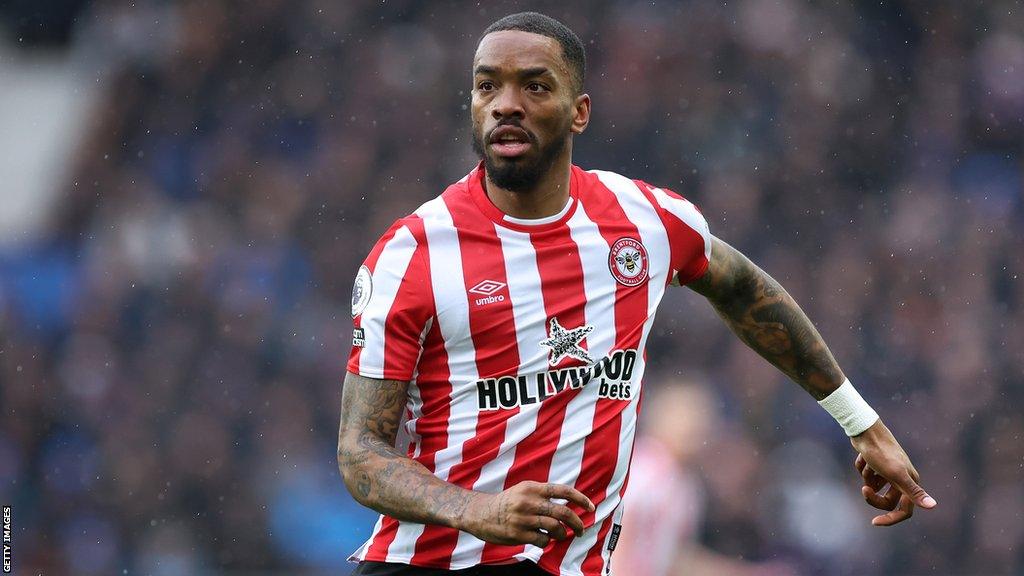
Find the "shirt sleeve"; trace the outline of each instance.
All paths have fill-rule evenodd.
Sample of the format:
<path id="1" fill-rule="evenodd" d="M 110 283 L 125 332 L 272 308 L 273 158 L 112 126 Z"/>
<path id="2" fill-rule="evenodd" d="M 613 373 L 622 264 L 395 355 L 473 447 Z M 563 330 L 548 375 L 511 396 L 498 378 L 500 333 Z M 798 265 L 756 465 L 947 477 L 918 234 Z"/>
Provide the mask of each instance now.
<path id="1" fill-rule="evenodd" d="M 671 253 L 671 284 L 679 286 L 700 278 L 706 271 L 710 261 L 712 238 L 707 221 L 695 205 L 671 190 L 655 187 L 643 183 L 653 196 L 661 212 L 663 221 L 668 235 Z"/>
<path id="2" fill-rule="evenodd" d="M 413 377 L 424 337 L 434 312 L 433 299 L 425 244 L 416 239 L 416 230 L 422 232 L 422 226 L 417 227 L 418 219 L 410 218 L 396 221 L 376 244 L 357 273 L 352 295 L 353 343 L 348 364 L 348 371 L 371 378 L 407 381 Z"/>

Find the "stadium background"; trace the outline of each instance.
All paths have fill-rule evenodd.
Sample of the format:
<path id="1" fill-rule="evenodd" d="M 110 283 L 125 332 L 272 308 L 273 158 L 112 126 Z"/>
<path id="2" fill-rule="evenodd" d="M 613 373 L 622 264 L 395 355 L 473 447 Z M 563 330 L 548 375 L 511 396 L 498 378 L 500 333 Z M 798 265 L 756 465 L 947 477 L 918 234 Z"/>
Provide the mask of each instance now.
<path id="1" fill-rule="evenodd" d="M 468 138 L 469 65 L 477 36 L 487 23 L 509 12 L 536 8 L 569 23 L 587 44 L 594 122 L 576 142 L 576 164 L 613 170 L 675 189 L 700 205 L 714 232 L 747 253 L 788 287 L 816 323 L 846 371 L 903 442 L 940 507 L 892 530 L 871 529 L 852 466 L 853 454 L 838 427 L 801 390 L 741 345 L 698 297 L 680 290 L 664 304 L 650 346 L 652 389 L 673 378 L 706 383 L 723 413 L 694 472 L 704 478 L 706 507 L 698 538 L 709 549 L 807 574 L 1024 574 L 1024 282 L 1024 7 L 1018 2 L 802 2 L 798 0 L 485 2 L 347 1 L 273 2 L 14 0 L 0 4 L 0 498 L 13 506 L 16 574 L 345 574 L 344 556 L 366 536 L 375 516 L 352 502 L 341 484 L 334 457 L 340 387 L 348 345 L 350 286 L 360 260 L 387 224 L 441 191 L 475 164 Z"/>

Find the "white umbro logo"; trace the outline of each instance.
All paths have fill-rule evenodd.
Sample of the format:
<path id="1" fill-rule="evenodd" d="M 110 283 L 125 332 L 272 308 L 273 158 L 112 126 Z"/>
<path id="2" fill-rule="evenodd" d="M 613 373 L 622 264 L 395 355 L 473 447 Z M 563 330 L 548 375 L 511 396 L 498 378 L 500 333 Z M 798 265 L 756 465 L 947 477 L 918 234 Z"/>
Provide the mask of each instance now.
<path id="1" fill-rule="evenodd" d="M 507 284 L 491 280 L 484 280 L 469 290 L 469 292 L 482 295 L 489 296 L 500 290 L 506 286 Z"/>
<path id="2" fill-rule="evenodd" d="M 505 300 L 505 295 L 501 294 L 495 295 L 499 291 L 506 287 L 505 283 L 489 280 L 484 280 L 468 290 L 472 293 L 484 296 L 475 300 L 475 305 L 482 305 L 497 302 L 501 302 Z"/>

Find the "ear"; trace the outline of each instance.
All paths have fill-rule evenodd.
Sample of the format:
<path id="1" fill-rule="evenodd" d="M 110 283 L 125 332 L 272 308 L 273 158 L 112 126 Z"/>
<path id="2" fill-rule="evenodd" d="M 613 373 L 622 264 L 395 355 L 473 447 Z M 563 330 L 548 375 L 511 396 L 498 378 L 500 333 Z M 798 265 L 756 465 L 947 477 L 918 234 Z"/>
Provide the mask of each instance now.
<path id="1" fill-rule="evenodd" d="M 575 134 L 582 134 L 589 123 L 591 108 L 591 100 L 588 94 L 584 93 L 576 97 L 574 104 L 573 117 L 571 128 L 571 132 Z"/>

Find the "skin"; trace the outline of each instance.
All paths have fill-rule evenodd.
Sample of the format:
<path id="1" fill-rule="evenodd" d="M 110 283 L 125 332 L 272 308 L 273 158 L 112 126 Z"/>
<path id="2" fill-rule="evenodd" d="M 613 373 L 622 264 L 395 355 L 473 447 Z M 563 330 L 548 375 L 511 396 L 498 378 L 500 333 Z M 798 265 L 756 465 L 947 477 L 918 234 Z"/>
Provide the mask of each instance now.
<path id="1" fill-rule="evenodd" d="M 583 534 L 584 526 L 578 515 L 567 506 L 551 502 L 555 498 L 564 499 L 583 509 L 594 512 L 594 505 L 586 496 L 569 486 L 534 482 L 522 482 L 498 494 L 471 491 L 443 481 L 433 475 L 427 468 L 398 451 L 394 446 L 401 415 L 405 405 L 408 382 L 372 379 L 347 373 L 343 392 L 338 450 L 338 462 L 345 484 L 355 499 L 363 505 L 400 520 L 451 527 L 467 532 L 483 540 L 499 544 L 531 543 L 544 548 L 552 539 L 563 540 L 573 534 Z"/>
<path id="2" fill-rule="evenodd" d="M 399 520 L 452 527 L 497 544 L 533 544 L 544 547 L 553 539 L 562 540 L 584 533 L 584 524 L 569 506 L 593 512 L 595 506 L 585 495 L 567 485 L 523 482 L 497 494 L 478 493 L 447 483 L 394 447 L 399 424 L 407 399 L 408 382 L 372 379 L 348 373 L 344 384 L 338 444 L 338 463 L 347 488 L 359 503 Z M 560 137 L 566 140 L 550 167 L 530 190 L 505 190 L 486 178 L 487 197 L 503 212 L 518 218 L 539 218 L 558 213 L 568 200 L 573 136 L 584 131 L 590 119 L 591 98 L 573 88 L 571 75 L 557 40 L 516 30 L 487 34 L 479 44 L 473 63 L 472 113 L 474 136 L 484 142 L 484 151 L 492 162 L 531 162 Z M 708 299 L 728 325 L 744 342 L 820 400 L 843 383 L 844 376 L 818 332 L 783 287 L 728 244 L 714 238 L 711 263 L 703 277 L 687 285 Z M 905 452 L 880 420 L 862 434 L 850 439 L 859 454 L 855 464 L 864 479 L 863 496 L 868 503 L 889 513 L 875 517 L 874 525 L 891 525 L 911 517 L 915 505 L 930 508 L 936 504 L 917 483 L 918 475 Z M 520 156 L 506 159 L 489 147 L 488 134 L 501 124 L 515 124 L 530 134 L 530 147 Z M 551 499 L 565 499 L 565 506 Z"/>
<path id="3" fill-rule="evenodd" d="M 488 134 L 502 123 L 514 123 L 533 135 L 537 142 L 522 159 L 502 159 L 487 145 L 484 150 L 491 161 L 499 164 L 534 161 L 541 150 L 557 139 L 565 140 L 565 144 L 535 188 L 527 191 L 512 191 L 501 188 L 488 176 L 485 180 L 486 191 L 491 201 L 505 213 L 517 218 L 539 218 L 559 212 L 568 203 L 572 148 L 572 136 L 583 132 L 589 123 L 591 104 L 589 95 L 576 93 L 569 68 L 562 56 L 561 47 L 556 40 L 540 35 L 517 31 L 502 31 L 489 34 L 482 39 L 473 61 L 473 85 L 471 106 L 474 136 L 488 144 Z"/>
<path id="4" fill-rule="evenodd" d="M 779 283 L 724 241 L 713 237 L 709 268 L 704 275 L 687 286 L 707 298 L 732 331 L 751 348 L 804 388 L 817 400 L 823 399 L 842 384 L 845 377 L 820 335 L 798 305 Z M 938 504 L 918 483 L 919 475 L 905 452 L 880 419 L 865 431 L 850 440 L 858 454 L 854 465 L 864 480 L 862 495 L 868 504 L 888 513 L 873 517 L 872 524 L 878 526 L 889 526 L 910 518 L 916 505 L 928 509 Z"/>

